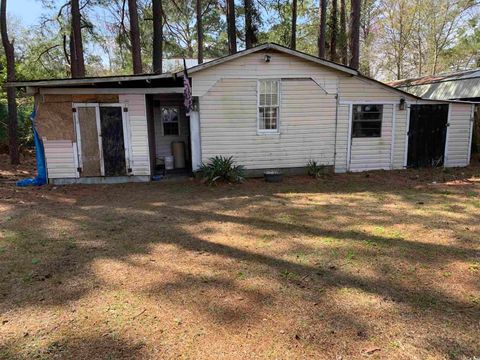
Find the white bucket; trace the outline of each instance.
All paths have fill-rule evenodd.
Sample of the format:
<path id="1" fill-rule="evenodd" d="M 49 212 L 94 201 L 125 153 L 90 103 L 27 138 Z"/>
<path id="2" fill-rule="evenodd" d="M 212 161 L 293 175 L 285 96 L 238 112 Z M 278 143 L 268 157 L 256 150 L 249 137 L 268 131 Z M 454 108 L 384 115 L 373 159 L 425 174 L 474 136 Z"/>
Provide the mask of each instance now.
<path id="1" fill-rule="evenodd" d="M 174 156 L 165 156 L 164 159 L 165 168 L 166 170 L 170 170 L 174 169 Z"/>

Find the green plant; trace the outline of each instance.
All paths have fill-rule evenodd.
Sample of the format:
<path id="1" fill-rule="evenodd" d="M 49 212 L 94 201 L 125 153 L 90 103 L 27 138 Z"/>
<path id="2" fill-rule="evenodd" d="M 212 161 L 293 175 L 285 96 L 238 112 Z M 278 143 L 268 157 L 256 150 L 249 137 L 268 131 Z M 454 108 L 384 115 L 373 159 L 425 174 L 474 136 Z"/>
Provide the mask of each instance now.
<path id="1" fill-rule="evenodd" d="M 31 124 L 29 117 L 33 107 L 32 103 L 20 103 L 17 108 L 18 112 L 17 136 L 18 136 L 19 147 L 21 151 L 33 148 L 34 144 L 33 139 L 33 134 Z M 0 152 L 8 152 L 7 119 L 7 104 L 5 99 L 0 99 Z"/>
<path id="2" fill-rule="evenodd" d="M 218 181 L 235 182 L 240 182 L 244 181 L 244 170 L 243 166 L 239 165 L 235 165 L 232 157 L 215 156 L 209 159 L 209 164 L 202 164 L 200 171 L 204 180 L 209 184 L 213 184 Z"/>
<path id="3" fill-rule="evenodd" d="M 318 178 L 322 175 L 324 174 L 324 166 L 320 165 L 315 161 L 310 159 L 306 166 L 308 175 L 313 177 Z"/>

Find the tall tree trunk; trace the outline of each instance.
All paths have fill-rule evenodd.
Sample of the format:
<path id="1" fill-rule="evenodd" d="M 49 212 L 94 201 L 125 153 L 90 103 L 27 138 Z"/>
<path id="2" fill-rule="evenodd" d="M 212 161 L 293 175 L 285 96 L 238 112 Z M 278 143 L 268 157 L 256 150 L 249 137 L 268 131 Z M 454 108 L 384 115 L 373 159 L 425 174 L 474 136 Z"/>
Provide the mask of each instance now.
<path id="1" fill-rule="evenodd" d="M 142 73 L 142 60 L 141 56 L 140 35 L 138 17 L 138 13 L 136 0 L 128 0 L 129 13 L 130 23 L 130 37 L 132 57 L 133 69 L 134 74 L 138 74 Z"/>
<path id="2" fill-rule="evenodd" d="M 81 16 L 79 4 L 79 0 L 71 0 L 71 28 L 70 44 L 71 73 L 71 78 L 80 78 L 85 77 L 85 73 L 84 54 L 82 37 L 81 30 Z"/>
<path id="3" fill-rule="evenodd" d="M 296 41 L 297 21 L 297 0 L 292 0 L 292 11 L 291 30 L 291 35 L 290 48 L 294 49 L 295 51 L 296 47 Z"/>
<path id="4" fill-rule="evenodd" d="M 331 61 L 337 61 L 337 43 L 338 29 L 337 8 L 337 0 L 332 0 L 331 19 L 331 30 L 330 51 L 330 57 Z"/>
<path id="5" fill-rule="evenodd" d="M 197 48 L 198 64 L 204 63 L 203 62 L 203 34 L 202 13 L 202 9 L 201 0 L 196 0 L 196 13 L 197 21 L 196 25 L 197 29 L 197 42 L 198 50 Z"/>
<path id="6" fill-rule="evenodd" d="M 254 46 L 254 44 L 256 36 L 255 35 L 255 31 L 253 27 L 253 13 L 252 0 L 244 0 L 245 20 L 245 44 L 247 49 L 248 49 Z"/>
<path id="7" fill-rule="evenodd" d="M 228 43 L 229 49 L 229 54 L 233 54 L 237 52 L 236 38 L 236 34 L 235 11 L 235 7 L 234 0 L 226 0 L 227 10 L 226 8 L 227 22 Z"/>
<path id="8" fill-rule="evenodd" d="M 361 4 L 361 0 L 351 0 L 351 5 L 350 28 L 350 61 L 349 66 L 355 69 L 359 69 L 360 45 L 360 22 Z"/>
<path id="9" fill-rule="evenodd" d="M 76 52 L 74 44 L 75 44 L 73 32 L 73 28 L 72 27 L 69 37 L 69 43 L 70 65 L 70 76 L 73 78 L 77 78 L 81 76 L 78 76 L 78 62 L 75 55 Z"/>
<path id="10" fill-rule="evenodd" d="M 326 52 L 326 30 L 327 8 L 327 4 L 328 0 L 320 0 L 319 13 L 320 20 L 320 24 L 318 42 L 318 54 L 320 58 L 325 58 Z"/>
<path id="11" fill-rule="evenodd" d="M 340 0 L 340 30 L 342 42 L 340 52 L 341 63 L 345 65 L 348 63 L 348 51 L 347 42 L 348 44 L 346 29 L 346 7 L 345 0 Z"/>
<path id="12" fill-rule="evenodd" d="M 14 165 L 19 164 L 19 156 L 17 132 L 17 110 L 15 88 L 9 86 L 6 90 L 7 94 L 8 110 L 8 123 L 9 145 L 10 162 Z M 15 67 L 14 44 L 9 41 L 8 37 L 6 13 L 7 0 L 1 0 L 0 9 L 0 30 L 4 51 L 6 56 L 7 70 L 7 82 L 13 82 L 16 80 Z"/>
<path id="13" fill-rule="evenodd" d="M 153 31 L 153 48 L 152 69 L 154 73 L 161 74 L 163 70 L 162 68 L 163 54 L 163 11 L 162 0 L 152 0 Z"/>

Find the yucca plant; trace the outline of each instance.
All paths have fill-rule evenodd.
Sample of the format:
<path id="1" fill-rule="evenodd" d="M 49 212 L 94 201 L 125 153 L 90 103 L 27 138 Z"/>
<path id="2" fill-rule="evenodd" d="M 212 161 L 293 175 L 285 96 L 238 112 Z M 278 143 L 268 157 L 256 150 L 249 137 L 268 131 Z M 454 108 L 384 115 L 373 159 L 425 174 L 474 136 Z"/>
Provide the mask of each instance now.
<path id="1" fill-rule="evenodd" d="M 307 174 L 311 176 L 317 178 L 324 174 L 324 166 L 317 164 L 317 162 L 313 160 L 310 160 L 307 164 Z"/>
<path id="2" fill-rule="evenodd" d="M 210 158 L 208 163 L 204 164 L 200 167 L 200 171 L 205 182 L 209 184 L 214 184 L 219 181 L 234 182 L 240 182 L 244 181 L 244 167 L 240 165 L 235 165 L 234 161 L 232 156 L 228 157 L 220 156 L 217 156 Z"/>

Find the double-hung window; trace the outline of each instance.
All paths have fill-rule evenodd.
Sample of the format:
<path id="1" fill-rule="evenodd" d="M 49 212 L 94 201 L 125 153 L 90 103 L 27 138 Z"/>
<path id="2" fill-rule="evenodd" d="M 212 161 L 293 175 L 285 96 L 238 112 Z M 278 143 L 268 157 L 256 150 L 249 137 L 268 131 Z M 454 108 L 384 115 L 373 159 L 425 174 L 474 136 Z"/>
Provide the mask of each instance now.
<path id="1" fill-rule="evenodd" d="M 179 109 L 176 107 L 161 107 L 161 118 L 163 129 L 163 136 L 180 136 L 179 121 Z"/>
<path id="2" fill-rule="evenodd" d="M 352 133 L 352 138 L 367 137 L 381 137 L 382 124 L 383 110 L 383 105 L 374 105 L 369 104 L 367 105 L 353 105 Z"/>
<path id="3" fill-rule="evenodd" d="M 258 80 L 258 133 L 277 133 L 279 130 L 279 115 L 280 87 L 280 80 Z"/>

